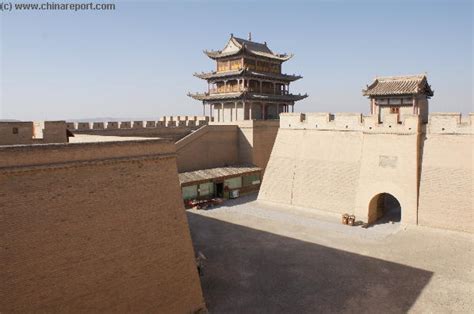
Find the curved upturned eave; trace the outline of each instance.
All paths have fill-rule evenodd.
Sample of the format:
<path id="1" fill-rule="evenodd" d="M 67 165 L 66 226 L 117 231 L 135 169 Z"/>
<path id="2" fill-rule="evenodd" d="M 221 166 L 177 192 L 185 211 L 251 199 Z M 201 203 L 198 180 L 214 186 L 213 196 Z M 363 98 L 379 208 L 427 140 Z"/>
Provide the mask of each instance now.
<path id="1" fill-rule="evenodd" d="M 222 72 L 208 72 L 194 73 L 193 75 L 201 79 L 207 80 L 211 80 L 222 79 L 241 76 L 248 76 L 250 77 L 261 78 L 279 80 L 284 81 L 293 82 L 302 78 L 302 76 L 300 75 L 280 74 L 259 72 L 255 71 L 245 70 L 241 70 Z"/>
<path id="2" fill-rule="evenodd" d="M 251 55 L 258 57 L 272 59 L 284 62 L 289 60 L 290 59 L 294 56 L 294 54 L 290 54 L 278 55 L 260 52 L 250 51 L 246 50 L 245 52 Z M 205 54 L 210 58 L 214 60 L 237 55 L 242 53 L 244 49 L 240 49 L 235 51 L 227 53 L 224 53 L 220 51 L 212 51 L 204 50 L 204 54 Z"/>
<path id="3" fill-rule="evenodd" d="M 200 101 L 230 100 L 235 99 L 246 99 L 250 100 L 271 101 L 298 101 L 307 98 L 308 96 L 307 94 L 301 95 L 302 94 L 295 95 L 297 94 L 281 95 L 265 94 L 249 92 L 238 92 L 234 93 L 230 93 L 212 94 L 202 93 L 204 94 L 196 93 L 194 94 L 188 93 L 188 96 Z"/>

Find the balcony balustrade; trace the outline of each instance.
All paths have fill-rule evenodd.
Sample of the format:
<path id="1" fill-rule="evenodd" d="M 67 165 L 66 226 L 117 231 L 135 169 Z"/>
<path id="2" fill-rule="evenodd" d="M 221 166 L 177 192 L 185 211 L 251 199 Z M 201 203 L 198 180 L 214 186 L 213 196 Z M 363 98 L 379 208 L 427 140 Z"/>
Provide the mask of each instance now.
<path id="1" fill-rule="evenodd" d="M 260 90 L 260 88 L 256 87 L 243 87 L 236 85 L 234 86 L 230 86 L 219 88 L 210 88 L 208 94 L 223 94 L 228 93 L 245 92 L 249 92 L 265 94 L 274 95 L 289 95 L 289 91 L 285 90 L 278 90 L 274 91 L 273 89 L 266 89 L 264 88 Z"/>

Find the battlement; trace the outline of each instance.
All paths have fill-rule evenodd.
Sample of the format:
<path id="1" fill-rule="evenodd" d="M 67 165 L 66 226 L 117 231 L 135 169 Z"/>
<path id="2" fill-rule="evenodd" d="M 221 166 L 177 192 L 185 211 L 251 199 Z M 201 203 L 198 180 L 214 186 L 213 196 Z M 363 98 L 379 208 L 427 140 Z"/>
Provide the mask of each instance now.
<path id="1" fill-rule="evenodd" d="M 93 122 L 67 122 L 67 128 L 71 131 L 100 130 L 115 129 L 141 129 L 145 128 L 184 127 L 200 127 L 209 124 L 210 118 L 206 116 L 162 116 L 158 121 L 153 120 L 143 121 L 144 120 L 128 121 Z"/>
<path id="2" fill-rule="evenodd" d="M 383 121 L 379 122 L 377 116 L 364 116 L 360 113 L 337 113 L 335 114 L 324 112 L 318 113 L 280 113 L 280 128 L 285 129 L 305 129 L 326 131 L 330 130 L 337 131 L 359 131 L 369 133 L 394 133 L 409 134 L 419 132 L 420 123 L 418 115 L 406 115 L 402 121 L 398 121 L 398 114 L 389 114 L 385 116 Z"/>
<path id="3" fill-rule="evenodd" d="M 42 121 L 38 122 L 26 121 L 14 121 L 10 122 L 0 122 L 0 145 L 10 145 L 31 144 L 54 143 L 65 143 L 68 141 L 65 121 Z"/>
<path id="4" fill-rule="evenodd" d="M 474 120 L 474 113 L 470 113 L 466 116 L 464 116 L 460 113 L 442 113 L 433 113 L 429 115 L 428 123 L 426 128 L 426 132 L 430 134 L 474 134 L 473 122 Z"/>

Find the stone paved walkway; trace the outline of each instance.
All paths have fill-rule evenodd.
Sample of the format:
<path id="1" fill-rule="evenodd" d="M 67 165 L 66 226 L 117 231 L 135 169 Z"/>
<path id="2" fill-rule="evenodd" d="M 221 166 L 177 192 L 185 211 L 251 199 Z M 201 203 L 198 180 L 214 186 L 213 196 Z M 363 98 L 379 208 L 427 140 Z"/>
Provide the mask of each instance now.
<path id="1" fill-rule="evenodd" d="M 301 208 L 293 208 L 255 201 L 255 196 L 247 196 L 226 203 L 220 207 L 205 211 L 188 210 L 189 222 L 196 252 L 201 251 L 207 258 L 201 279 L 205 297 L 210 313 L 403 313 L 407 312 L 454 313 L 468 313 L 474 306 L 472 299 L 474 288 L 472 260 L 473 235 L 399 224 L 381 224 L 368 229 L 341 225 L 339 216 Z"/>

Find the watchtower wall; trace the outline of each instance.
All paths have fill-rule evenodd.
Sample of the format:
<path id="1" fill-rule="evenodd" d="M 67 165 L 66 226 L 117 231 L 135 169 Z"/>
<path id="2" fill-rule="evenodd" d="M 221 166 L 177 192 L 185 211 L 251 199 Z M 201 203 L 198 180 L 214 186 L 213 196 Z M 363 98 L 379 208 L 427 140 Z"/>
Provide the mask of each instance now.
<path id="1" fill-rule="evenodd" d="M 364 116 L 358 113 L 333 114 L 329 113 L 286 113 L 280 115 L 280 126 L 259 194 L 259 199 L 269 201 L 318 209 L 340 214 L 353 213 L 364 222 L 369 220 L 368 205 L 371 199 L 381 193 L 389 193 L 398 199 L 402 208 L 402 222 L 408 224 L 419 224 L 473 232 L 472 219 L 473 192 L 472 175 L 472 149 L 473 145 L 472 114 L 467 118 L 462 118 L 460 114 L 431 114 L 428 124 L 421 124 L 418 115 L 405 115 L 401 122 L 397 114 L 386 114 L 380 124 L 376 116 Z"/>

